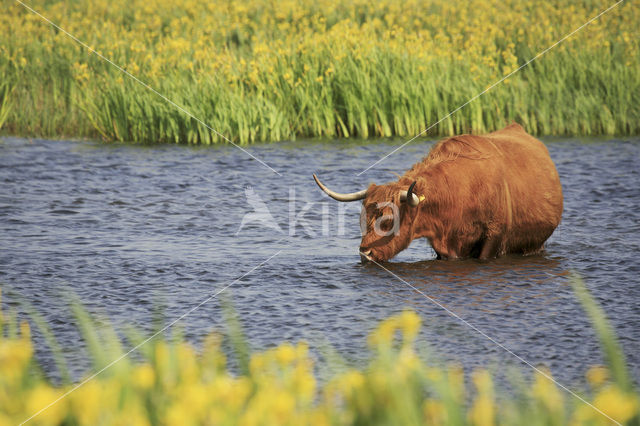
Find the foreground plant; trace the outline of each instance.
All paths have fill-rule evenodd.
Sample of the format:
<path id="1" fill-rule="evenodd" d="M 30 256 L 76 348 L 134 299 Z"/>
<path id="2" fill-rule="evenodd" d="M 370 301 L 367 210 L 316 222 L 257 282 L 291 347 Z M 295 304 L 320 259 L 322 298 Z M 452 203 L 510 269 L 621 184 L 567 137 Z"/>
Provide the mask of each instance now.
<path id="1" fill-rule="evenodd" d="M 131 425 L 166 424 L 266 425 L 333 424 L 449 424 L 457 425 L 530 424 L 583 424 L 604 425 L 612 423 L 607 417 L 561 390 L 548 378 L 538 375 L 518 394 L 507 397 L 499 395 L 490 373 L 483 369 L 471 373 L 471 383 L 467 383 L 460 367 L 438 368 L 425 363 L 416 353 L 415 340 L 420 328 L 420 318 L 415 312 L 405 311 L 381 322 L 368 338 L 372 356 L 369 366 L 363 370 L 349 369 L 336 374 L 321 387 L 314 375 L 313 360 L 305 343 L 283 345 L 251 355 L 245 374 L 232 374 L 221 346 L 221 336 L 213 334 L 206 338 L 199 353 L 181 338 L 173 342 L 157 339 L 141 347 L 142 360 L 134 362 L 127 357 L 84 384 L 30 420 L 33 424 L 96 425 L 127 424 Z M 20 423 L 64 395 L 73 385 L 53 386 L 43 375 L 34 357 L 29 325 L 24 321 L 18 326 L 14 315 L 0 312 L 0 426 Z M 624 424 L 638 424 L 640 404 L 637 391 L 632 388 L 626 371 L 621 376 L 619 362 L 621 355 L 610 336 L 603 340 L 612 369 L 599 366 L 590 369 L 586 374 L 592 390 L 583 396 L 610 418 Z M 104 358 L 105 351 L 110 357 L 123 352 L 112 330 L 98 327 L 80 309 L 78 313 L 86 337 L 99 345 L 91 353 L 97 371 L 112 359 Z M 575 286 L 586 306 L 593 301 L 578 281 Z M 597 311 L 590 312 L 602 325 L 607 321 Z M 605 327 L 596 326 L 599 332 L 609 333 Z"/>

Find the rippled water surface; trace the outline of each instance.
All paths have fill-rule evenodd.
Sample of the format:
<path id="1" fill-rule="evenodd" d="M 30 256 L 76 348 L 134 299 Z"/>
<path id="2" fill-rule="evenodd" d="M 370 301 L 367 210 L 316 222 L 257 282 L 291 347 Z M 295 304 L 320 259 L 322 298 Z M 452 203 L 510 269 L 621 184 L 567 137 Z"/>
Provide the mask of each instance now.
<path id="1" fill-rule="evenodd" d="M 434 300 L 532 364 L 549 366 L 555 376 L 568 384 L 581 384 L 586 366 L 602 362 L 597 340 L 572 292 L 569 280 L 571 270 L 580 273 L 615 325 L 636 380 L 640 377 L 640 184 L 640 140 L 607 140 L 545 139 L 559 171 L 564 188 L 565 208 L 562 223 L 548 242 L 545 254 L 531 257 L 507 257 L 489 262 L 469 261 L 447 262 L 437 260 L 425 240 L 418 240 L 386 266 L 394 275 L 376 266 L 359 264 L 359 204 L 337 204 L 318 190 L 310 175 L 315 172 L 337 190 L 356 191 L 372 181 L 389 182 L 426 154 L 433 142 L 417 141 L 361 176 L 356 175 L 395 146 L 387 141 L 321 143 L 304 141 L 251 147 L 250 151 L 280 173 L 280 177 L 234 147 L 197 148 L 178 146 L 147 147 L 81 142 L 32 140 L 5 138 L 0 143 L 0 282 L 3 306 L 25 312 L 18 304 L 20 298 L 29 302 L 46 320 L 60 342 L 77 378 L 90 366 L 69 307 L 69 293 L 75 294 L 91 312 L 106 315 L 119 331 L 131 325 L 148 335 L 154 330 L 153 311 L 163 304 L 166 324 L 226 287 L 253 347 L 259 349 L 287 340 L 308 340 L 314 349 L 329 343 L 352 362 L 362 367 L 367 356 L 366 336 L 379 320 L 410 306 L 424 319 L 421 341 L 434 359 L 459 362 L 467 367 L 510 364 L 524 367 L 511 355 L 435 304 Z M 195 342 L 211 330 L 224 328 L 221 298 L 217 295 L 181 320 L 186 337 Z M 250 215 L 261 199 L 273 217 L 270 227 Z M 35 331 L 39 356 L 55 377 L 53 364 L 39 333 Z"/>

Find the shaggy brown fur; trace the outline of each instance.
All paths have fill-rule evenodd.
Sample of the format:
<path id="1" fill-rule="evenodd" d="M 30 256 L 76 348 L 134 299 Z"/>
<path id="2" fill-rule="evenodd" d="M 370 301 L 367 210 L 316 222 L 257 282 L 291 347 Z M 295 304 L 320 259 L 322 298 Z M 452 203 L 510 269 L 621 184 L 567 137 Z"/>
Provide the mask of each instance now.
<path id="1" fill-rule="evenodd" d="M 557 171 L 544 144 L 525 132 L 519 124 L 514 123 L 504 129 L 485 135 L 460 135 L 443 140 L 436 144 L 424 160 L 416 164 L 396 182 L 378 186 L 372 183 L 362 206 L 366 215 L 366 231 L 360 246 L 361 253 L 371 250 L 370 257 L 378 262 L 388 260 L 407 247 L 413 239 L 426 237 L 440 259 L 452 259 L 474 257 L 485 259 L 511 253 L 531 254 L 541 251 L 544 243 L 559 224 L 563 208 L 562 189 Z M 377 204 L 391 201 L 397 205 L 400 219 L 399 229 L 395 234 L 381 237 L 374 230 L 374 222 L 383 215 L 392 215 L 392 207 L 378 208 Z M 413 208 L 400 200 L 400 191 L 405 191 L 416 180 L 414 192 L 426 198 Z M 385 220 L 381 226 L 383 231 L 391 228 L 393 221 Z"/>

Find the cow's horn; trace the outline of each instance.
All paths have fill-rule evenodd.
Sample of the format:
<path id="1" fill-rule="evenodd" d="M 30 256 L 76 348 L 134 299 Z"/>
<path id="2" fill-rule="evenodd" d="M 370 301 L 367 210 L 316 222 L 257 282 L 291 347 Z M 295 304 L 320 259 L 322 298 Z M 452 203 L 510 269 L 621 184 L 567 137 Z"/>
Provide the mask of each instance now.
<path id="1" fill-rule="evenodd" d="M 318 186 L 327 194 L 334 199 L 338 201 L 348 202 L 349 201 L 355 201 L 363 199 L 366 197 L 367 189 L 352 193 L 338 193 L 333 191 L 328 188 L 322 183 L 320 181 L 314 173 L 313 177 Z"/>
<path id="2" fill-rule="evenodd" d="M 413 194 L 413 190 L 416 184 L 415 180 L 409 187 L 407 191 L 402 191 L 400 195 L 401 201 L 403 202 L 407 202 L 410 206 L 414 207 L 418 205 L 420 201 L 420 199 L 414 192 Z"/>

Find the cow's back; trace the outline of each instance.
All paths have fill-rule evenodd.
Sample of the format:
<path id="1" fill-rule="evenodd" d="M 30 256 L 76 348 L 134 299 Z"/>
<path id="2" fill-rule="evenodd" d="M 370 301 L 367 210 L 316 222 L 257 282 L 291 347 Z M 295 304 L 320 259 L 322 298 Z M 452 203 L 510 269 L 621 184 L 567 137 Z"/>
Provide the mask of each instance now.
<path id="1" fill-rule="evenodd" d="M 514 123 L 504 129 L 485 135 L 461 135 L 441 141 L 432 150 L 423 163 L 446 189 L 450 205 L 449 210 L 443 210 L 444 215 L 450 217 L 453 239 L 457 235 L 468 238 L 467 244 L 475 244 L 474 239 L 495 239 L 501 247 L 496 249 L 498 253 L 521 252 L 526 253 L 538 250 L 559 224 L 563 208 L 562 191 L 558 174 L 545 145 L 540 141 L 526 133 L 520 125 Z"/>

